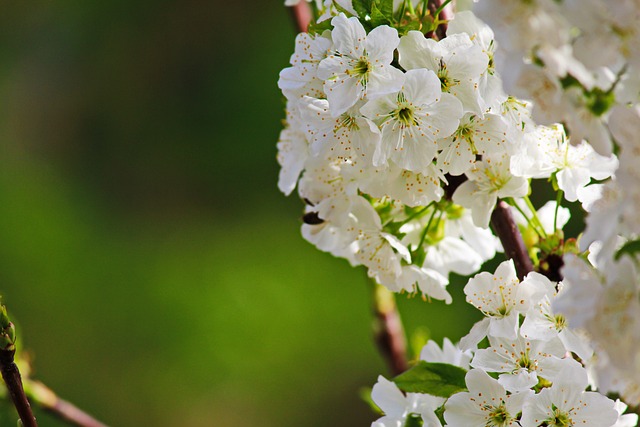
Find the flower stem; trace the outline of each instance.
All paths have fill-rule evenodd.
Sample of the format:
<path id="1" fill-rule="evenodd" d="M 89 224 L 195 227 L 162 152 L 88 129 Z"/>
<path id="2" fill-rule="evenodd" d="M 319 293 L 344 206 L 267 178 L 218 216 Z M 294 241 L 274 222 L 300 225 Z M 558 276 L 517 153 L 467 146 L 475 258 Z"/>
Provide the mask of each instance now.
<path id="1" fill-rule="evenodd" d="M 434 32 L 438 40 L 440 40 L 446 37 L 446 33 L 449 19 L 450 21 L 453 17 L 453 13 L 450 4 L 451 0 L 429 0 L 428 5 L 430 12 L 435 20 L 436 24 L 438 25 Z M 433 36 L 428 34 L 428 38 Z"/>
<path id="2" fill-rule="evenodd" d="M 533 231 L 541 238 L 545 238 L 544 231 L 533 218 L 529 218 L 521 207 L 514 200 L 510 198 L 505 200 L 509 205 L 514 207 L 522 216 L 527 222 L 528 226 L 530 226 Z"/>
<path id="3" fill-rule="evenodd" d="M 546 232 L 537 214 L 537 210 L 536 210 L 528 196 L 525 196 L 523 199 L 525 202 L 527 206 L 532 213 L 532 220 L 538 225 L 539 229 L 543 234 L 543 237 L 548 237 Z"/>
<path id="4" fill-rule="evenodd" d="M 491 225 L 495 233 L 499 238 L 503 246 L 505 254 L 508 258 L 513 259 L 517 274 L 521 281 L 529 272 L 533 271 L 533 265 L 529 256 L 521 234 L 517 226 L 507 203 L 501 200 L 497 204 L 491 216 Z"/>
<path id="5" fill-rule="evenodd" d="M 564 194 L 563 190 L 558 190 L 557 198 L 556 201 L 556 205 L 554 215 L 554 221 L 553 225 L 554 229 L 554 234 L 557 230 L 557 223 L 559 207 L 560 207 L 562 199 L 564 195 Z"/>

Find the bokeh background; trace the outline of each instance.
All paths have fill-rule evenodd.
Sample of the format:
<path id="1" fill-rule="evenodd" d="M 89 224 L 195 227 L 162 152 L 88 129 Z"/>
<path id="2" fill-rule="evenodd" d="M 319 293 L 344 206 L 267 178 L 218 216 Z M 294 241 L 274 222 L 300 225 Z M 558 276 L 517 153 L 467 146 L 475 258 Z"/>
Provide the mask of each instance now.
<path id="1" fill-rule="evenodd" d="M 259 426 L 263 427 L 366 426 L 376 417 L 358 395 L 387 371 L 371 340 L 370 292 L 364 272 L 319 252 L 300 238 L 299 230 L 302 203 L 294 196 L 286 198 L 277 191 L 276 143 L 285 107 L 276 84 L 279 70 L 286 66 L 293 49 L 295 32 L 282 1 L 115 0 L 35 2 L 2 2 L 0 17 L 0 291 L 22 333 L 24 347 L 32 354 L 35 377 L 111 426 Z M 453 306 L 402 297 L 399 302 L 410 336 L 459 339 L 478 315 L 466 306 L 459 281 L 452 284 Z M 46 414 L 38 413 L 41 427 L 65 425 Z M 4 410 L 0 425 L 15 426 L 15 414 Z"/>

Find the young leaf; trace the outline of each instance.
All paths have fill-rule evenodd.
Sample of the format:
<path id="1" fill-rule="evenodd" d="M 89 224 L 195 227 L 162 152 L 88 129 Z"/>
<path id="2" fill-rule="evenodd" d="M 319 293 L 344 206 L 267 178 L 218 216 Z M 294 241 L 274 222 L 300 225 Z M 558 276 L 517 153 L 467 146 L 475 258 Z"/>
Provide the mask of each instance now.
<path id="1" fill-rule="evenodd" d="M 416 393 L 424 393 L 440 397 L 448 398 L 455 393 L 466 390 L 465 376 L 466 372 L 464 369 L 453 365 L 442 363 L 432 363 L 421 361 L 405 372 L 393 379 L 395 383 L 402 391 Z"/>

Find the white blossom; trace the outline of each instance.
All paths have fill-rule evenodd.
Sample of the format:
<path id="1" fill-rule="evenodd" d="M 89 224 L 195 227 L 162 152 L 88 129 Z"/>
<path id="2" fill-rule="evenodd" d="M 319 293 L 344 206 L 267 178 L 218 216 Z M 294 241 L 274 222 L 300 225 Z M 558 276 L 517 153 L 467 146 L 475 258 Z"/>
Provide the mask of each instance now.
<path id="1" fill-rule="evenodd" d="M 416 31 L 411 31 L 401 39 L 398 48 L 400 65 L 407 70 L 423 68 L 434 71 L 440 80 L 442 91 L 452 94 L 462 103 L 463 111 L 482 115 L 487 107 L 480 97 L 479 84 L 480 76 L 487 70 L 489 59 L 479 46 L 473 43 L 467 33 L 453 34 L 438 42 L 424 37 L 423 33 Z"/>
<path id="2" fill-rule="evenodd" d="M 430 165 L 436 154 L 438 146 L 436 140 L 450 135 L 458 127 L 458 119 L 462 113 L 460 102 L 452 96 L 441 92 L 440 82 L 434 72 L 424 69 L 407 70 L 403 86 L 399 92 L 380 97 L 367 103 L 362 109 L 363 114 L 378 123 L 382 132 L 382 139 L 374 158 L 374 165 L 379 166 L 385 165 L 389 158 L 400 167 L 415 172 L 422 172 Z"/>
<path id="3" fill-rule="evenodd" d="M 378 381 L 373 387 L 371 395 L 372 399 L 377 406 L 384 412 L 385 416 L 372 423 L 371 427 L 404 427 L 408 418 L 417 417 L 421 419 L 425 427 L 441 427 L 441 423 L 435 414 L 435 410 L 445 402 L 443 398 L 432 396 L 425 394 L 411 393 L 403 394 L 394 383 L 379 375 Z"/>
<path id="4" fill-rule="evenodd" d="M 420 355 L 420 360 L 433 363 L 445 363 L 454 365 L 465 369 L 469 369 L 469 364 L 472 358 L 472 353 L 468 350 L 465 351 L 460 349 L 458 345 L 454 345 L 448 338 L 444 338 L 441 349 L 434 340 L 429 340 L 426 345 L 422 349 Z"/>
<path id="5" fill-rule="evenodd" d="M 438 144 L 442 151 L 438 156 L 438 166 L 445 172 L 454 175 L 461 175 L 474 167 L 477 155 L 500 155 L 506 152 L 509 137 L 508 133 L 509 129 L 507 122 L 499 115 L 488 113 L 481 117 L 468 112 L 460 121 L 458 129 L 449 137 L 440 140 Z"/>
<path id="6" fill-rule="evenodd" d="M 398 91 L 402 84 L 402 71 L 390 65 L 393 59 L 393 53 L 400 42 L 396 30 L 387 26 L 376 27 L 367 35 L 364 28 L 356 17 L 348 18 L 342 13 L 331 20 L 334 28 L 331 34 L 334 45 L 334 51 L 321 61 L 318 68 L 318 77 L 324 81 L 324 90 L 327 95 L 332 116 L 337 117 L 346 111 L 360 99 L 373 98 L 381 95 Z"/>
<path id="7" fill-rule="evenodd" d="M 475 325 L 467 336 L 461 340 L 461 348 L 468 349 L 474 347 L 484 336 L 502 337 L 512 339 L 516 338 L 519 324 L 518 317 L 528 311 L 531 305 L 543 297 L 548 291 L 547 284 L 543 278 L 537 273 L 532 272 L 522 282 L 517 278 L 513 260 L 501 262 L 493 275 L 488 272 L 481 272 L 470 279 L 464 289 L 468 302 L 480 310 L 487 317 Z"/>
<path id="8" fill-rule="evenodd" d="M 565 366 L 560 376 L 550 388 L 545 388 L 537 394 L 533 396 L 525 403 L 520 424 L 524 427 L 537 427 L 544 424 L 552 426 L 568 426 L 609 427 L 614 425 L 618 418 L 618 414 L 614 407 L 614 402 L 599 393 L 585 391 L 587 384 L 587 374 L 579 364 L 575 363 Z"/>
<path id="9" fill-rule="evenodd" d="M 453 427 L 514 427 L 519 426 L 518 415 L 522 408 L 526 399 L 531 395 L 531 391 L 521 393 L 507 394 L 506 390 L 494 379 L 485 372 L 479 369 L 472 369 L 466 375 L 465 380 L 469 391 L 457 393 L 450 397 L 446 403 L 444 416 L 448 426 Z"/>
<path id="10" fill-rule="evenodd" d="M 476 162 L 473 168 L 466 173 L 469 180 L 460 185 L 456 190 L 453 196 L 453 202 L 471 210 L 474 224 L 479 227 L 488 228 L 490 217 L 498 198 L 513 197 L 521 197 L 526 195 L 529 187 L 528 182 L 525 178 L 513 176 L 510 172 L 508 156 L 489 157 L 480 162 Z"/>
<path id="11" fill-rule="evenodd" d="M 568 362 L 578 363 L 574 361 L 561 359 L 565 353 L 565 348 L 557 338 L 546 341 L 531 340 L 518 336 L 514 339 L 489 336 L 490 348 L 477 350 L 471 363 L 472 367 L 491 372 L 499 373 L 498 382 L 507 390 L 511 392 L 520 392 L 530 389 L 538 383 L 540 377 L 553 381 Z"/>

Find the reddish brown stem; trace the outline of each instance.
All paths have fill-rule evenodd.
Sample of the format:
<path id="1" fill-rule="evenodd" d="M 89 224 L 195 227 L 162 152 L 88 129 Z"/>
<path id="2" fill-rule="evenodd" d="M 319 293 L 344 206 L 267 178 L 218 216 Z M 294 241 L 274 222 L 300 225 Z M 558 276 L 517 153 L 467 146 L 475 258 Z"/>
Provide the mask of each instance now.
<path id="1" fill-rule="evenodd" d="M 503 246 L 505 255 L 509 258 L 513 259 L 517 274 L 521 281 L 529 272 L 533 271 L 533 265 L 528 253 L 520 232 L 511 213 L 509 206 L 503 201 L 499 201 L 494 210 L 491 217 L 491 225 L 495 233 L 499 238 Z"/>
<path id="2" fill-rule="evenodd" d="M 375 318 L 374 321 L 374 338 L 381 354 L 385 360 L 393 376 L 399 375 L 408 369 L 407 358 L 407 345 L 403 326 L 395 301 L 395 295 L 379 284 L 374 284 L 373 306 Z"/>
<path id="3" fill-rule="evenodd" d="M 80 427 L 107 427 L 106 425 L 95 419 L 91 416 L 78 408 L 74 405 L 62 399 L 58 399 L 53 407 L 45 407 L 46 410 L 57 417 L 73 425 Z"/>
<path id="4" fill-rule="evenodd" d="M 295 25 L 298 32 L 307 32 L 312 19 L 312 13 L 311 9 L 309 5 L 305 0 L 301 0 L 298 4 L 290 8 L 291 15 Z"/>
<path id="5" fill-rule="evenodd" d="M 72 425 L 79 427 L 108 427 L 74 405 L 60 398 L 50 389 L 47 386 L 40 382 L 27 379 L 25 384 L 28 393 L 32 401 L 43 409 L 59 419 L 63 420 Z"/>
<path id="6" fill-rule="evenodd" d="M 28 400 L 24 391 L 21 376 L 18 368 L 14 361 L 15 351 L 15 347 L 12 349 L 0 349 L 0 371 L 12 401 L 18 413 L 18 415 L 24 427 L 37 427 L 37 423 Z"/>

